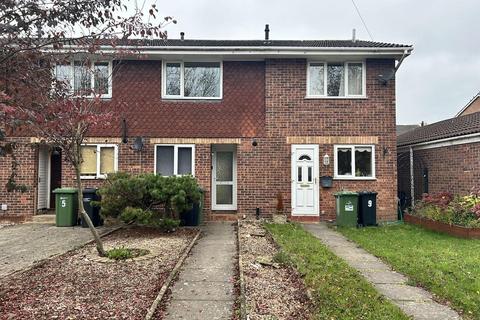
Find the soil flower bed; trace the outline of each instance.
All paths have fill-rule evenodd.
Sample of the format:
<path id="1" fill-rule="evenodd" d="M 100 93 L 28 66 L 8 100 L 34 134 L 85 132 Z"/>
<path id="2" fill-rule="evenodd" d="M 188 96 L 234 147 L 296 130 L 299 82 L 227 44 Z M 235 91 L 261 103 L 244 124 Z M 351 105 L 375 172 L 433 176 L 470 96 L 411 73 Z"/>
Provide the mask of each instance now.
<path id="1" fill-rule="evenodd" d="M 240 241 L 241 268 L 243 272 L 245 281 L 245 289 L 246 311 L 250 320 L 263 319 L 310 319 L 312 305 L 303 282 L 297 271 L 289 266 L 282 253 L 277 247 L 270 236 L 259 222 L 247 221 L 241 221 L 239 225 Z"/>
<path id="2" fill-rule="evenodd" d="M 45 262 L 33 269 L 13 276 L 0 285 L 0 319 L 143 319 L 152 302 L 177 261 L 197 232 L 192 229 L 180 229 L 173 233 L 163 233 L 157 229 L 135 227 L 117 231 L 104 239 L 105 246 L 109 248 L 125 246 L 125 247 L 146 249 L 156 254 L 147 259 L 131 259 L 110 263 L 104 263 L 93 258 L 94 246 L 90 245 Z"/>

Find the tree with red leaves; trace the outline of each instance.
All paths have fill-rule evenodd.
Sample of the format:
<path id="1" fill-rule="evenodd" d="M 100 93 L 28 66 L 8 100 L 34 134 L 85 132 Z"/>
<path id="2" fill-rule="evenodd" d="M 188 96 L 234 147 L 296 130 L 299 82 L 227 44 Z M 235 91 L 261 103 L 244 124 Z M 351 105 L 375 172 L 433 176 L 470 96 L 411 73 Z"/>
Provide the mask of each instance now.
<path id="1" fill-rule="evenodd" d="M 82 163 L 81 147 L 90 128 L 110 125 L 115 119 L 113 113 L 103 108 L 99 93 L 89 89 L 82 92 L 76 91 L 55 77 L 53 70 L 58 63 L 74 60 L 88 66 L 93 56 L 103 56 L 98 43 L 107 41 L 112 48 L 116 48 L 117 41 L 131 37 L 141 38 L 145 37 L 166 38 L 165 24 L 177 22 L 170 17 L 157 19 L 158 10 L 155 5 L 145 9 L 137 6 L 131 10 L 120 0 L 105 0 L 99 1 L 81 0 L 5 0 L 0 2 L 0 114 L 4 121 L 0 128 L 0 155 L 12 154 L 12 173 L 7 186 L 8 191 L 24 191 L 26 186 L 17 185 L 15 181 L 16 161 L 14 156 L 16 143 L 8 140 L 8 136 L 22 132 L 35 137 L 53 147 L 61 148 L 65 158 L 75 170 L 78 193 L 79 212 L 88 225 L 95 239 L 98 253 L 102 256 L 106 254 L 99 236 L 84 208 L 82 198 L 82 182 L 80 178 L 80 167 Z M 124 53 L 118 50 L 111 58 Z M 75 48 L 64 45 L 75 43 Z"/>

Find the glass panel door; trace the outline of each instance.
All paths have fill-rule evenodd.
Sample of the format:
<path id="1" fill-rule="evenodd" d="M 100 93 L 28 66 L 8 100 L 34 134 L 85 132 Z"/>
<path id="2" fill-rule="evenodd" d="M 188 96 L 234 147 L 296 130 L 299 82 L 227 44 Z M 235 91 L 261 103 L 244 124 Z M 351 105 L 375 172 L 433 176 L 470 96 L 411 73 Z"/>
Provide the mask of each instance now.
<path id="1" fill-rule="evenodd" d="M 214 149 L 212 161 L 213 165 L 212 176 L 212 209 L 217 210 L 236 210 L 236 154 L 234 148 L 225 146 L 216 146 Z"/>

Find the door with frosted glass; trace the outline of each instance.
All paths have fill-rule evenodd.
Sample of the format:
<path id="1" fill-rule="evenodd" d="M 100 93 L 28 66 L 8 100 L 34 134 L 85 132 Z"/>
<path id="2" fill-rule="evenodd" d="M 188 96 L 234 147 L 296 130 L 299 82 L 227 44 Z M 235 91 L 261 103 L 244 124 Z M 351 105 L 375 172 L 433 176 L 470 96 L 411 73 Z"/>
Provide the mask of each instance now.
<path id="1" fill-rule="evenodd" d="M 318 180 L 319 176 L 318 151 L 318 145 L 292 145 L 292 215 L 318 215 L 319 211 L 319 193 Z"/>
<path id="2" fill-rule="evenodd" d="M 217 146 L 213 148 L 212 159 L 213 166 L 212 167 L 212 210 L 237 210 L 236 183 L 236 153 L 234 148 Z"/>

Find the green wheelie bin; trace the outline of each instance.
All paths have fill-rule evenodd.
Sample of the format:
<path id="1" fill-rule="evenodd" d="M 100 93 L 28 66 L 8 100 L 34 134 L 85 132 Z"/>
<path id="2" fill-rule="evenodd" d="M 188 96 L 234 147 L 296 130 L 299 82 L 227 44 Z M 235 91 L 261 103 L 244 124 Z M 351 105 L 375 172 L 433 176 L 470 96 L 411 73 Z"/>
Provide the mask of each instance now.
<path id="1" fill-rule="evenodd" d="M 356 227 L 358 219 L 358 193 L 349 191 L 341 191 L 334 194 L 336 201 L 336 226 L 352 227 Z"/>
<path id="2" fill-rule="evenodd" d="M 77 225 L 78 205 L 77 189 L 73 188 L 58 188 L 53 191 L 56 197 L 56 227 L 69 227 Z"/>

